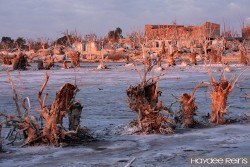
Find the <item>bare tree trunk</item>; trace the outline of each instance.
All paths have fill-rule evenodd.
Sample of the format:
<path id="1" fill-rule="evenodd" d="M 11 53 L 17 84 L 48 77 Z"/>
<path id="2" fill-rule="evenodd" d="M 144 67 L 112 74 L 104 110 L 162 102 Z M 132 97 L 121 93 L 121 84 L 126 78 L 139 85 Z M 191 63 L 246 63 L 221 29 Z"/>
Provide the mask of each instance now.
<path id="1" fill-rule="evenodd" d="M 212 49 L 208 54 L 209 55 L 209 59 L 211 63 L 217 63 L 217 56 L 216 51 Z"/>
<path id="2" fill-rule="evenodd" d="M 245 67 L 248 63 L 247 58 L 245 53 L 242 51 L 240 51 L 240 64 L 244 65 Z"/>
<path id="3" fill-rule="evenodd" d="M 63 61 L 62 65 L 62 69 L 67 69 L 67 65 L 66 61 Z"/>
<path id="4" fill-rule="evenodd" d="M 36 139 L 41 136 L 39 124 L 38 126 L 38 123 L 32 115 L 32 117 L 28 116 L 26 116 L 22 122 L 20 126 L 21 129 L 24 130 L 24 135 L 26 139 L 27 140 L 23 143 L 28 143 Z"/>
<path id="5" fill-rule="evenodd" d="M 69 113 L 69 130 L 77 130 L 77 129 L 80 125 L 80 120 L 83 106 L 82 108 L 82 105 L 78 102 L 74 102 L 71 107 Z"/>
<path id="6" fill-rule="evenodd" d="M 194 126 L 194 115 L 196 115 L 197 106 L 194 99 L 189 95 L 189 94 L 185 93 L 178 99 L 178 101 L 181 105 L 182 118 L 181 123 L 182 121 L 182 127 L 185 128 L 189 128 Z"/>
<path id="7" fill-rule="evenodd" d="M 14 94 L 13 99 L 15 102 L 17 113 L 17 114 L 19 118 L 20 120 L 21 118 L 21 113 L 20 108 L 18 102 L 18 96 L 16 92 L 14 84 L 10 75 L 9 71 L 7 70 L 6 72 L 11 85 L 13 93 Z"/>
<path id="8" fill-rule="evenodd" d="M 174 58 L 174 52 L 170 54 L 169 54 L 167 58 L 167 60 L 169 64 L 169 66 L 173 66 L 176 65 Z"/>
<path id="9" fill-rule="evenodd" d="M 163 109 L 162 102 L 158 103 L 158 98 L 159 94 L 158 89 L 158 84 L 157 82 L 153 82 L 144 85 L 132 86 L 128 87 L 127 94 L 129 103 L 128 104 L 130 108 L 138 114 L 138 121 L 137 123 L 140 128 L 140 131 L 146 133 L 161 133 L 166 134 L 173 133 L 172 129 L 171 128 L 172 123 L 164 116 L 159 112 Z"/>
<path id="10" fill-rule="evenodd" d="M 28 63 L 27 58 L 27 56 L 20 52 L 17 56 L 18 57 L 15 57 L 12 61 L 13 70 L 26 70 L 27 68 Z"/>
<path id="11" fill-rule="evenodd" d="M 79 58 L 80 54 L 80 53 L 76 51 L 75 51 L 71 53 L 70 52 L 71 60 L 71 66 L 72 68 L 77 67 L 81 66 L 80 65 L 80 56 Z"/>
<path id="12" fill-rule="evenodd" d="M 240 44 L 238 47 L 240 51 L 240 64 L 244 65 L 245 67 L 248 63 L 248 58 L 246 56 L 246 48 L 242 45 Z"/>
<path id="13" fill-rule="evenodd" d="M 38 61 L 38 62 L 37 66 L 38 70 L 43 70 L 44 68 L 43 61 Z"/>
<path id="14" fill-rule="evenodd" d="M 12 61 L 11 58 L 10 58 L 6 56 L 5 55 L 2 59 L 2 63 L 6 65 L 12 65 Z"/>
<path id="15" fill-rule="evenodd" d="M 231 83 L 225 80 L 219 80 L 218 82 L 214 82 L 212 85 L 212 90 L 210 94 L 212 99 L 212 110 L 210 115 L 211 115 L 210 121 L 211 123 L 224 124 L 224 115 L 226 112 L 226 104 L 228 96 L 231 92 Z"/>
<path id="16" fill-rule="evenodd" d="M 196 52 L 194 52 L 190 54 L 190 60 L 193 65 L 197 65 L 196 54 Z"/>
<path id="17" fill-rule="evenodd" d="M 51 56 L 47 62 L 45 66 L 46 71 L 47 70 L 50 70 L 54 65 L 54 60 L 52 56 Z"/>
<path id="18" fill-rule="evenodd" d="M 76 86 L 75 86 L 68 83 L 61 88 L 59 92 L 57 92 L 56 97 L 52 104 L 51 108 L 48 112 L 44 107 L 41 111 L 41 113 L 46 122 L 43 131 L 44 142 L 47 143 L 54 144 L 52 145 L 58 146 L 60 141 L 65 138 L 62 130 L 63 117 L 68 113 L 73 101 L 74 97 L 78 90 Z"/>

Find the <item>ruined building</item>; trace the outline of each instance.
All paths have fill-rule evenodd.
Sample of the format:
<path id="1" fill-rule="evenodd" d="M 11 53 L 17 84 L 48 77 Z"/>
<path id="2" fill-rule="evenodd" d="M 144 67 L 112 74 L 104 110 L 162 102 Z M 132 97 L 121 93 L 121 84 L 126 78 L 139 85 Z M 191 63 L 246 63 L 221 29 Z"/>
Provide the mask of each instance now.
<path id="1" fill-rule="evenodd" d="M 145 34 L 151 46 L 150 47 L 156 49 L 154 50 L 159 50 L 156 48 L 161 48 L 161 47 L 165 42 L 165 47 L 167 47 L 168 53 L 172 53 L 175 50 L 181 50 L 181 48 L 189 48 L 192 50 L 191 46 L 192 47 L 200 47 L 200 41 L 198 40 L 203 40 L 207 38 L 214 39 L 220 37 L 220 24 L 217 24 L 209 22 L 206 22 L 200 26 L 195 26 L 173 25 L 145 25 Z"/>
<path id="2" fill-rule="evenodd" d="M 173 40 L 188 39 L 193 38 L 197 38 L 202 35 L 204 35 L 208 38 L 215 38 L 220 37 L 220 24 L 217 24 L 209 22 L 205 22 L 203 25 L 199 26 L 194 26 L 174 25 L 145 25 L 145 33 L 148 39 L 156 39 Z"/>

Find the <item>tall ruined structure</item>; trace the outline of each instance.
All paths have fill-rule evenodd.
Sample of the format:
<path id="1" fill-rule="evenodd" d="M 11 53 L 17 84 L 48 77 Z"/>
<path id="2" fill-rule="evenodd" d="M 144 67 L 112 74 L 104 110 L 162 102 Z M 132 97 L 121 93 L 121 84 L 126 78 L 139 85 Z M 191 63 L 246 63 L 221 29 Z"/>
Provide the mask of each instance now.
<path id="1" fill-rule="evenodd" d="M 197 37 L 197 30 L 202 29 L 205 33 L 208 38 L 216 38 L 220 36 L 220 24 L 217 24 L 209 22 L 205 22 L 203 25 L 199 26 L 194 26 L 174 25 L 145 25 L 145 33 L 149 40 L 150 39 L 156 39 L 175 40 L 186 39 L 192 37 L 194 38 Z"/>

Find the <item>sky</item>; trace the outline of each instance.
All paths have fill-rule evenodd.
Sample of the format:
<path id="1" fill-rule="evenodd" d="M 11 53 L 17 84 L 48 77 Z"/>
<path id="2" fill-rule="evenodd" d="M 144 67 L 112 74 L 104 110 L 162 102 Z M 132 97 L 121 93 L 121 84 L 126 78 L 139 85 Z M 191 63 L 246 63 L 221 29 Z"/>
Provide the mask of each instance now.
<path id="1" fill-rule="evenodd" d="M 225 22 L 227 29 L 234 30 L 241 34 L 241 28 L 243 20 L 246 25 L 250 25 L 250 0 L 0 0 L 0 37 L 7 36 L 15 39 L 19 37 L 35 39 L 45 37 L 51 39 L 55 39 L 62 36 L 62 33 L 67 31 L 72 32 L 76 31 L 78 34 L 85 35 L 93 32 L 99 36 L 103 36 L 107 35 L 109 31 L 114 30 L 119 26 L 123 31 L 123 37 L 134 31 L 144 31 L 144 24 L 172 24 L 174 20 L 179 24 L 186 25 L 199 25 L 207 21 L 209 21 L 221 24 L 222 29 Z"/>

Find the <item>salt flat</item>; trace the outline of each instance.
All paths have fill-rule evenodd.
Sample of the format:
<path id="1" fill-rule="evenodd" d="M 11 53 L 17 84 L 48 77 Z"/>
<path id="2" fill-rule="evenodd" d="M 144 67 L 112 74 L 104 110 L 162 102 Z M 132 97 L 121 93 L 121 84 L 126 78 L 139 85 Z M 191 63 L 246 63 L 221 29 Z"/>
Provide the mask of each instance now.
<path id="1" fill-rule="evenodd" d="M 15 146 L 4 145 L 5 152 L 0 154 L 0 166 L 100 166 L 125 166 L 131 158 L 136 158 L 131 166 L 189 166 L 188 158 L 192 157 L 203 156 L 203 157 L 250 156 L 249 146 L 250 138 L 250 125 L 248 120 L 232 124 L 215 126 L 199 129 L 178 130 L 174 135 L 167 136 L 161 135 L 142 135 L 130 134 L 129 129 L 123 127 L 138 116 L 127 107 L 127 101 L 126 90 L 129 85 L 134 85 L 139 83 L 139 76 L 135 66 L 125 66 L 125 63 L 111 63 L 107 64 L 109 69 L 100 71 L 95 69 L 98 64 L 82 63 L 80 68 L 63 70 L 58 67 L 48 71 L 50 79 L 43 93 L 49 93 L 47 104 L 51 103 L 57 90 L 66 82 L 74 83 L 76 82 L 80 90 L 77 95 L 76 99 L 80 101 L 84 106 L 81 120 L 81 125 L 88 128 L 92 134 L 97 138 L 97 142 L 86 143 L 80 146 L 60 148 L 45 146 L 28 147 L 22 148 Z M 179 96 L 183 93 L 191 93 L 196 84 L 202 81 L 209 81 L 208 74 L 203 65 L 182 67 L 177 65 L 173 68 L 164 66 L 165 70 L 161 72 L 154 72 L 150 75 L 156 75 L 160 73 L 167 73 L 161 78 L 159 89 L 162 93 L 161 99 L 164 105 L 169 105 L 176 100 L 171 94 Z M 31 114 L 38 115 L 39 104 L 37 100 L 37 94 L 43 81 L 46 70 L 36 71 L 34 65 L 27 71 L 12 71 L 10 72 L 21 99 L 28 96 L 31 102 Z M 228 101 L 228 110 L 226 118 L 236 119 L 240 119 L 244 116 L 250 116 L 249 105 L 249 99 L 242 98 L 246 93 L 250 93 L 249 89 L 239 89 L 249 87 L 249 82 L 250 73 L 246 72 L 241 78 L 233 91 L 229 96 Z M 10 85 L 4 70 L 8 67 L 0 66 L 0 112 L 15 114 L 15 105 L 12 99 L 12 93 Z M 208 94 L 208 88 L 202 87 L 197 90 L 195 96 L 199 114 L 195 119 L 199 119 L 211 111 L 211 100 Z M 232 72 L 227 73 L 228 78 L 234 73 L 238 74 L 247 67 L 231 64 Z M 221 65 L 212 65 L 211 67 L 215 78 L 220 77 Z M 179 106 L 176 103 L 171 109 L 178 110 Z M 138 69 L 142 70 L 142 65 L 138 65 Z M 4 128 L 4 134 L 8 128 Z"/>

